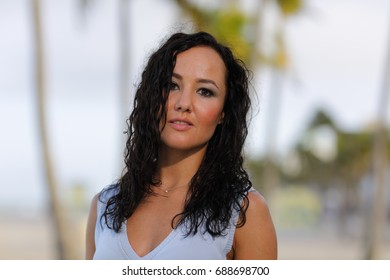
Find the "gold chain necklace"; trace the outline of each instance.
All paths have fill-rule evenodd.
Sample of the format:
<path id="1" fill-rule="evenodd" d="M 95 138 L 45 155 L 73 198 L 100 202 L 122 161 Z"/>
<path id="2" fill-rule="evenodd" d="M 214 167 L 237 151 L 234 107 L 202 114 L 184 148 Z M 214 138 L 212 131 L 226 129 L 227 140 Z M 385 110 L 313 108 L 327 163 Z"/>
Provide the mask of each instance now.
<path id="1" fill-rule="evenodd" d="M 188 186 L 189 183 L 185 183 L 185 184 L 169 188 L 165 189 L 164 189 L 160 187 L 159 189 L 165 193 L 166 194 L 167 194 L 173 190 L 178 189 L 183 187 Z"/>

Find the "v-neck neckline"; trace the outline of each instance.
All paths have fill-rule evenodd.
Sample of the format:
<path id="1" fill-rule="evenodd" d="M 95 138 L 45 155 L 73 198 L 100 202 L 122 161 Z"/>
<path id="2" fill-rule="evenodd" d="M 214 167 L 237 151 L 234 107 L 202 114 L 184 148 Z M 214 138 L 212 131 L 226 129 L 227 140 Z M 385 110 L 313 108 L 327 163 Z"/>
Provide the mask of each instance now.
<path id="1" fill-rule="evenodd" d="M 155 256 L 157 254 L 175 237 L 180 230 L 177 228 L 172 229 L 171 231 L 158 245 L 145 255 L 141 257 L 133 248 L 128 238 L 127 231 L 127 222 L 125 221 L 122 225 L 120 234 L 119 235 L 121 248 L 126 258 L 131 259 L 137 259 L 142 260 L 153 259 Z"/>

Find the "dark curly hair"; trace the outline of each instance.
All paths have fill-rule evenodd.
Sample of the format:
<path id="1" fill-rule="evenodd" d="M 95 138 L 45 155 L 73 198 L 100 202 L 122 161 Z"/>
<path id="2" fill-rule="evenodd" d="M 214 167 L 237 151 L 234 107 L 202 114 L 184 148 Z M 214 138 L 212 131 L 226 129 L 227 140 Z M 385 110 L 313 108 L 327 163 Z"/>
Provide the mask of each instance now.
<path id="1" fill-rule="evenodd" d="M 239 219 L 238 226 L 242 226 L 245 222 L 245 213 L 249 203 L 247 192 L 252 186 L 247 173 L 243 167 L 242 149 L 248 132 L 247 121 L 247 114 L 250 108 L 249 87 L 249 72 L 242 61 L 235 58 L 231 50 L 217 42 L 213 36 L 204 32 L 199 32 L 192 34 L 177 33 L 173 35 L 156 51 L 151 55 L 142 74 L 142 79 L 137 89 L 134 102 L 134 108 L 128 120 L 128 138 L 126 143 L 125 162 L 126 166 L 123 175 L 118 182 L 106 190 L 116 188 L 115 195 L 108 199 L 104 213 L 102 217 L 109 228 L 119 232 L 123 222 L 130 217 L 142 200 L 153 194 L 152 187 L 162 183 L 153 176 L 156 174 L 160 143 L 160 122 L 165 123 L 167 95 L 169 91 L 174 67 L 178 54 L 196 46 L 208 46 L 218 53 L 224 62 L 227 70 L 226 77 L 227 90 L 223 112 L 224 116 L 223 122 L 217 126 L 213 136 L 209 141 L 205 155 L 198 170 L 190 182 L 189 190 L 183 212 L 177 215 L 171 222 L 174 228 L 174 221 L 178 218 L 176 226 L 185 224 L 188 235 L 197 233 L 203 223 L 206 231 L 213 236 L 223 235 L 225 230 L 228 226 L 234 211 L 239 211 Z"/>

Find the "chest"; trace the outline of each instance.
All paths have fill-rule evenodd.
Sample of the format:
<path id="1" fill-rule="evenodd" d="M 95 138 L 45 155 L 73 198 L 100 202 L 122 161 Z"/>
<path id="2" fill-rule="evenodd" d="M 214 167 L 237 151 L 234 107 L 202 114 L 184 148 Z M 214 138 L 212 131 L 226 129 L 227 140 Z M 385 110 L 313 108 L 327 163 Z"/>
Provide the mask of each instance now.
<path id="1" fill-rule="evenodd" d="M 215 238 L 208 234 L 202 234 L 203 230 L 201 230 L 195 235 L 186 236 L 186 230 L 184 225 L 179 225 L 173 230 L 171 226 L 172 218 L 183 210 L 184 203 L 184 199 L 176 201 L 168 200 L 164 202 L 152 201 L 140 205 L 132 216 L 126 222 L 122 224 L 122 229 L 118 234 L 104 226 L 96 226 L 96 251 L 93 259 L 183 259 L 200 259 L 204 260 L 209 259 L 226 259 L 231 251 L 233 242 L 236 219 L 232 219 L 232 226 L 221 236 Z M 98 204 L 98 209 L 102 212 L 104 204 Z"/>
<path id="2" fill-rule="evenodd" d="M 146 255 L 152 251 L 168 237 L 172 231 L 178 220 L 173 218 L 183 211 L 184 205 L 184 197 L 170 197 L 152 196 L 140 204 L 131 217 L 127 221 L 127 226 L 126 231 L 129 242 L 136 254 L 141 257 Z"/>

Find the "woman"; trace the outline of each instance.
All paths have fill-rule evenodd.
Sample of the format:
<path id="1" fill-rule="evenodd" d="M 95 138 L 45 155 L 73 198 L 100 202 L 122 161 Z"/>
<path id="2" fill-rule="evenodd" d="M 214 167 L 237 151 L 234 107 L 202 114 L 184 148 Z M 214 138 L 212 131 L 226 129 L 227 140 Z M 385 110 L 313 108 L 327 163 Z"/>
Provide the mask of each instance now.
<path id="1" fill-rule="evenodd" d="M 105 189 L 93 199 L 87 229 L 86 259 L 275 259 L 277 255 L 275 231 L 266 203 L 260 194 L 253 189 L 247 173 L 243 168 L 242 150 L 247 133 L 246 117 L 250 104 L 248 89 L 248 72 L 241 62 L 234 57 L 230 49 L 218 43 L 210 34 L 201 32 L 193 34 L 175 33 L 151 56 L 142 75 L 142 79 L 136 93 L 133 112 L 130 116 L 125 158 L 126 170 L 117 183 Z"/>

